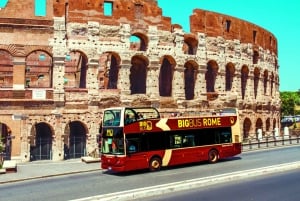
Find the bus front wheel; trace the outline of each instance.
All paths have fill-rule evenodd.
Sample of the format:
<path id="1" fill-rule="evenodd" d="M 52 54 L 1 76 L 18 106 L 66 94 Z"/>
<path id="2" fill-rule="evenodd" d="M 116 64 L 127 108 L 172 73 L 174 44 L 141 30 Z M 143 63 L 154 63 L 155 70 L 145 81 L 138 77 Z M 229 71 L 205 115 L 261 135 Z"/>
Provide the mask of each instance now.
<path id="1" fill-rule="evenodd" d="M 153 157 L 150 161 L 149 166 L 149 170 L 152 171 L 156 171 L 160 170 L 161 166 L 162 163 L 160 158 L 156 157 Z"/>
<path id="2" fill-rule="evenodd" d="M 218 161 L 219 157 L 218 151 L 214 149 L 212 150 L 210 150 L 208 154 L 208 159 L 209 163 L 216 163 Z"/>

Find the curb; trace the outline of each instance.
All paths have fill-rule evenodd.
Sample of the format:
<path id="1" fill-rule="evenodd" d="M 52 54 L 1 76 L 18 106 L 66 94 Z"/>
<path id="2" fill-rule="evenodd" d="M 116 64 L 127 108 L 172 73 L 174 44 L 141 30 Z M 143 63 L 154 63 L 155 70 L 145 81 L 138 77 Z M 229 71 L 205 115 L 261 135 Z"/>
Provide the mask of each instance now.
<path id="1" fill-rule="evenodd" d="M 6 181 L 0 181 L 0 184 L 4 184 L 17 182 L 33 180 L 38 179 L 48 178 L 53 177 L 51 178 L 56 177 L 67 175 L 76 174 L 91 172 L 98 171 L 102 169 L 92 169 L 90 170 L 75 171 L 71 172 L 59 173 L 47 175 L 32 177 L 17 179 Z"/>
<path id="2" fill-rule="evenodd" d="M 254 169 L 239 171 L 231 173 L 222 174 L 208 177 L 189 180 L 167 184 L 148 187 L 131 190 L 114 193 L 107 194 L 96 196 L 89 197 L 78 199 L 72 201 L 126 201 L 148 197 L 149 195 L 154 196 L 171 193 L 173 192 L 191 189 L 200 187 L 207 186 L 219 183 L 223 183 L 229 181 L 234 181 L 239 180 L 243 178 L 249 178 L 262 175 L 266 175 L 279 172 L 300 168 L 300 161 L 295 162 L 277 165 Z"/>

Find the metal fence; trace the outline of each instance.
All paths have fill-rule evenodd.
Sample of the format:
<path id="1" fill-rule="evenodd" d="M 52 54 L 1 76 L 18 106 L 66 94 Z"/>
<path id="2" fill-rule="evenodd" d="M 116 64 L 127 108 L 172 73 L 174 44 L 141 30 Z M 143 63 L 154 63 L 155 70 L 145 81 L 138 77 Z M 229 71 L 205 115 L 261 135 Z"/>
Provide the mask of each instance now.
<path id="1" fill-rule="evenodd" d="M 272 137 L 274 136 L 264 137 L 259 139 L 255 138 L 248 139 L 244 139 L 244 141 L 242 144 L 242 150 L 243 152 L 248 151 L 260 149 L 267 149 L 269 148 L 283 146 L 300 145 L 300 137 L 299 135 L 293 136 L 290 135 L 288 136 Z"/>

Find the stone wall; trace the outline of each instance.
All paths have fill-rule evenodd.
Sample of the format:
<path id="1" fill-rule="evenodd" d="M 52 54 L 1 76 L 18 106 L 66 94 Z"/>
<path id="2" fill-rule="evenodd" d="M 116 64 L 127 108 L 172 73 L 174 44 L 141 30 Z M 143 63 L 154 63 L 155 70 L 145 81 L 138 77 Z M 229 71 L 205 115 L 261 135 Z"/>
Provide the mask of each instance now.
<path id="1" fill-rule="evenodd" d="M 38 126 L 42 125 L 51 131 L 51 160 L 64 160 L 64 145 L 72 134 L 72 125 L 82 128 L 86 142 L 85 155 L 93 152 L 97 147 L 97 138 L 103 108 L 114 106 L 156 106 L 164 116 L 177 112 L 183 115 L 192 115 L 219 110 L 225 107 L 236 107 L 240 114 L 241 130 L 244 138 L 255 137 L 258 129 L 262 129 L 264 135 L 271 135 L 275 128 L 280 128 L 280 108 L 277 42 L 273 34 L 258 26 L 233 17 L 203 10 L 195 9 L 190 18 L 191 33 L 185 33 L 179 25 L 172 25 L 169 17 L 162 16 L 162 10 L 157 5 L 156 1 L 136 0 L 128 1 L 112 0 L 112 16 L 104 15 L 104 1 L 81 1 L 75 0 L 61 1 L 47 1 L 47 15 L 43 17 L 32 16 L 32 0 L 25 0 L 24 5 L 14 0 L 10 0 L 6 7 L 0 10 L 0 37 L 8 39 L 1 41 L 0 48 L 12 61 L 1 61 L 0 64 L 11 63 L 13 88 L 0 88 L 1 98 L 0 122 L 13 130 L 13 156 L 24 161 L 30 160 L 30 151 L 35 142 Z M 50 71 L 52 78 L 49 88 L 29 88 L 26 84 L 29 64 L 26 59 L 36 51 L 40 56 L 44 54 L 52 59 Z M 21 21 L 15 16 L 20 11 L 26 11 Z M 7 72 L 0 71 L 0 79 L 4 79 Z M 19 120 L 10 119 L 14 115 L 22 115 Z M 43 78 L 43 72 L 35 72 L 38 77 Z M 37 57 L 37 66 L 42 64 Z"/>

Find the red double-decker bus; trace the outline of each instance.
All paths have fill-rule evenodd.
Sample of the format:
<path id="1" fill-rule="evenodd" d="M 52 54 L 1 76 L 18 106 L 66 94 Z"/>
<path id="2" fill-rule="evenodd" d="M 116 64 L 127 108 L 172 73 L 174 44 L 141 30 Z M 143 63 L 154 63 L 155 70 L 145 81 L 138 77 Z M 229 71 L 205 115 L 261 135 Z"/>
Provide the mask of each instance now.
<path id="1" fill-rule="evenodd" d="M 147 108 L 117 107 L 119 108 L 109 108 L 104 110 L 103 116 L 101 145 L 101 165 L 103 169 L 108 169 L 118 172 L 135 170 L 147 168 L 152 171 L 158 170 L 162 167 L 170 166 L 201 161 L 208 161 L 213 164 L 222 158 L 231 157 L 241 153 L 241 137 L 237 112 L 235 109 L 225 109 L 221 112 L 216 114 L 188 117 L 179 117 L 161 118 L 157 109 L 151 107 Z"/>

